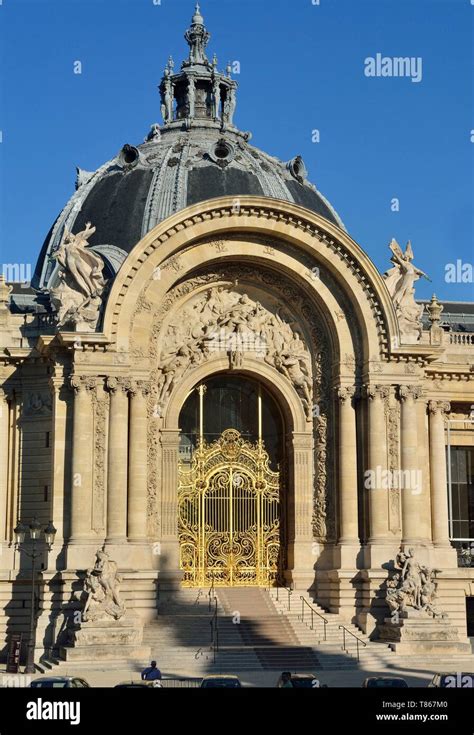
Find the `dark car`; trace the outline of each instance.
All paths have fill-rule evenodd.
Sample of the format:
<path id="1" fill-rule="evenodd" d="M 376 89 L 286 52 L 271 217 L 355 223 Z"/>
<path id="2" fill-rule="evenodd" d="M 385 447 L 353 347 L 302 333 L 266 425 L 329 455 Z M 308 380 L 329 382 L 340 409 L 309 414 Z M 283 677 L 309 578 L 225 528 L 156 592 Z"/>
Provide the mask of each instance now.
<path id="1" fill-rule="evenodd" d="M 277 688 L 317 688 L 321 687 L 325 689 L 325 685 L 321 685 L 317 675 L 310 673 L 297 673 L 283 672 L 279 678 L 277 684 Z"/>
<path id="2" fill-rule="evenodd" d="M 364 680 L 362 687 L 364 688 L 409 688 L 406 680 L 400 677 L 369 677 Z"/>
<path id="3" fill-rule="evenodd" d="M 436 673 L 428 685 L 429 688 L 474 688 L 474 673 L 460 672 L 449 672 L 447 673 Z"/>
<path id="4" fill-rule="evenodd" d="M 237 676 L 233 675 L 210 675 L 205 677 L 204 677 L 201 683 L 201 688 L 238 688 L 242 687 L 240 680 Z"/>
<path id="5" fill-rule="evenodd" d="M 33 680 L 29 686 L 33 688 L 88 688 L 91 686 L 83 679 L 78 677 L 64 676 L 54 676 L 50 677 L 45 677 Z"/>

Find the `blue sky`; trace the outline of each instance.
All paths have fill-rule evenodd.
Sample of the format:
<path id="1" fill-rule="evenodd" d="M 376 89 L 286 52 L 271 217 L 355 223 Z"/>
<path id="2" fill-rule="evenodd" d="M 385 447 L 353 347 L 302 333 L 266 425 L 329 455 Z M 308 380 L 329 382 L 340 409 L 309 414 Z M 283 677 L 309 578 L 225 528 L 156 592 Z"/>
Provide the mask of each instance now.
<path id="1" fill-rule="evenodd" d="M 312 180 L 336 208 L 353 238 L 364 248 L 382 272 L 390 265 L 388 243 L 394 235 L 403 246 L 411 238 L 416 264 L 431 276 L 433 283 L 417 282 L 417 297 L 428 298 L 434 290 L 441 299 L 473 300 L 474 284 L 445 282 L 446 263 L 473 263 L 473 149 L 474 124 L 472 55 L 474 7 L 470 0 L 320 0 L 319 6 L 312 0 L 202 0 L 201 9 L 212 37 L 208 50 L 217 54 L 222 69 L 228 60 L 240 62 L 237 125 L 253 133 L 252 144 L 285 160 L 302 154 Z M 160 122 L 158 84 L 169 53 L 178 65 L 188 52 L 183 36 L 195 6 L 190 0 L 5 0 L 0 5 L 1 73 L 0 148 L 0 262 L 34 263 L 50 226 L 74 190 L 75 165 L 91 171 L 116 154 L 124 143 L 141 143 L 152 122 Z M 422 58 L 422 79 L 384 77 L 370 78 L 364 75 L 364 59 L 377 55 Z M 82 62 L 82 75 L 72 73 L 76 60 Z M 320 143 L 312 143 L 312 130 L 320 131 Z M 390 209 L 393 198 L 399 199 L 399 212 Z"/>

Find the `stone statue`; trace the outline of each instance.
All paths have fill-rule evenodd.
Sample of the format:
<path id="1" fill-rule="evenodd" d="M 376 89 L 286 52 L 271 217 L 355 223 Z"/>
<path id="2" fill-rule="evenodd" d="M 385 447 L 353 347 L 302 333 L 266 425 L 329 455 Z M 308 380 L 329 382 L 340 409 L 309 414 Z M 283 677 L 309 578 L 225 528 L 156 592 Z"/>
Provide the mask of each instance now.
<path id="1" fill-rule="evenodd" d="M 96 553 L 96 560 L 93 568 L 88 569 L 84 581 L 82 618 L 83 622 L 94 622 L 100 619 L 111 617 L 117 620 L 125 615 L 125 606 L 119 598 L 119 584 L 122 578 L 118 575 L 116 562 L 111 561 L 105 549 L 99 549 Z"/>
<path id="2" fill-rule="evenodd" d="M 215 78 L 213 82 L 213 119 L 218 119 L 219 118 L 221 94 L 220 89 L 220 84 L 219 79 Z"/>
<path id="3" fill-rule="evenodd" d="M 158 142 L 161 138 L 161 130 L 159 124 L 155 123 L 153 124 L 152 124 L 149 132 L 144 140 L 144 142 L 149 142 L 153 141 Z M 162 108 L 162 112 L 163 114 L 163 110 Z"/>
<path id="4" fill-rule="evenodd" d="M 190 78 L 188 82 L 187 102 L 188 104 L 188 116 L 194 119 L 195 113 L 195 86 L 194 79 Z"/>
<path id="5" fill-rule="evenodd" d="M 161 90 L 161 112 L 163 119 L 165 123 L 171 122 L 173 119 L 173 96 L 172 83 L 168 75 L 164 77 L 163 86 Z"/>
<path id="6" fill-rule="evenodd" d="M 227 105 L 226 121 L 230 124 L 233 124 L 233 117 L 235 112 L 236 106 L 236 96 L 235 89 L 236 88 L 232 87 L 228 90 L 226 99 Z"/>
<path id="7" fill-rule="evenodd" d="M 103 292 L 105 288 L 105 280 L 103 274 L 104 262 L 102 258 L 87 247 L 87 240 L 96 230 L 88 221 L 84 230 L 74 235 L 66 229 L 60 245 L 52 257 L 57 260 L 61 268 L 59 273 L 60 285 L 50 290 L 50 297 L 58 312 L 59 326 L 70 323 L 85 331 L 92 331 L 96 328 L 100 313 Z"/>
<path id="8" fill-rule="evenodd" d="M 276 354 L 274 358 L 275 367 L 281 372 L 287 376 L 294 386 L 302 401 L 307 418 L 311 418 L 312 414 L 311 383 L 309 364 L 309 360 L 304 353 L 304 347 L 302 341 L 295 332 L 291 342 L 285 346 L 281 352 Z"/>
<path id="9" fill-rule="evenodd" d="M 224 122 L 230 122 L 230 114 L 231 110 L 230 99 L 229 91 L 228 90 L 223 103 L 223 111 L 222 118 Z"/>
<path id="10" fill-rule="evenodd" d="M 415 557 L 415 552 L 412 547 L 405 551 L 400 551 L 396 560 L 395 570 L 387 582 L 386 601 L 392 613 L 406 613 L 408 608 L 425 613 L 428 616 L 436 618 L 445 616 L 436 607 L 434 603 L 436 596 L 436 574 L 438 570 L 433 570 L 420 564 Z"/>
<path id="11" fill-rule="evenodd" d="M 394 303 L 399 322 L 402 341 L 408 343 L 416 343 L 420 338 L 422 329 L 421 318 L 423 311 L 423 306 L 416 303 L 414 296 L 414 283 L 422 276 L 430 280 L 424 272 L 414 266 L 412 262 L 414 257 L 410 241 L 407 244 L 405 254 L 394 238 L 389 246 L 392 253 L 391 262 L 395 265 L 384 274 L 385 283 Z"/>

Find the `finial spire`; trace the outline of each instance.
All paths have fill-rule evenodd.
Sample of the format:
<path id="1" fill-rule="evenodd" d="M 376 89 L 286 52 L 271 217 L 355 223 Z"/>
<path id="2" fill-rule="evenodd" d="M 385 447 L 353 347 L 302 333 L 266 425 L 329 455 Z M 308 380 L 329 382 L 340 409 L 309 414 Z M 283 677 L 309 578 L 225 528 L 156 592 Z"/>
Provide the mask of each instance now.
<path id="1" fill-rule="evenodd" d="M 192 23 L 195 24 L 199 24 L 203 25 L 203 18 L 200 12 L 200 7 L 198 2 L 197 1 L 195 8 L 195 12 L 192 19 Z"/>
<path id="2" fill-rule="evenodd" d="M 196 3 L 195 11 L 192 19 L 190 28 L 185 32 L 185 38 L 190 48 L 190 52 L 188 64 L 207 64 L 209 63 L 205 53 L 205 49 L 210 39 L 210 35 L 204 25 L 204 20 L 201 14 L 199 3 Z"/>

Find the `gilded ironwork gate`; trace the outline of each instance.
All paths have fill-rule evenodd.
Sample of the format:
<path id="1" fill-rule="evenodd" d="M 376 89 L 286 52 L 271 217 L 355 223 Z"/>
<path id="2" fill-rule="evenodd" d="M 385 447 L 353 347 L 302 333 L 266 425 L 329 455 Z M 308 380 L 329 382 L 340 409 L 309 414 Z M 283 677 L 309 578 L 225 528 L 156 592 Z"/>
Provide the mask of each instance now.
<path id="1" fill-rule="evenodd" d="M 190 470 L 179 468 L 178 528 L 180 546 L 180 568 L 184 571 L 183 585 L 189 587 L 200 586 L 266 586 L 277 578 L 280 547 L 280 507 L 279 473 L 271 471 L 268 466 L 269 459 L 261 440 L 255 444 L 245 441 L 237 430 L 228 429 L 221 435 L 220 439 L 210 444 L 201 441 L 193 457 Z"/>

